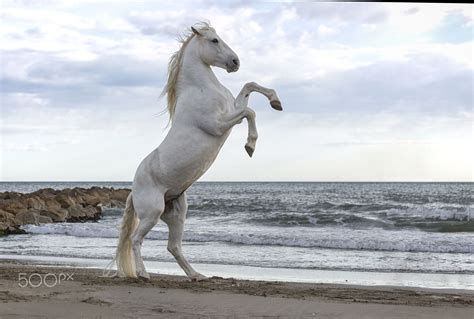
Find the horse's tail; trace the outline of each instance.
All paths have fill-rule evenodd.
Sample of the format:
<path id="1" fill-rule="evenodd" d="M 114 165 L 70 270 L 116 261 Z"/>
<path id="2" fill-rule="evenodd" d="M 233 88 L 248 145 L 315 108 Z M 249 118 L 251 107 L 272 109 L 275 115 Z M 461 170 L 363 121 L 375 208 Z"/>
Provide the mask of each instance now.
<path id="1" fill-rule="evenodd" d="M 117 271 L 115 275 L 135 278 L 137 277 L 135 261 L 135 257 L 132 248 L 132 242 L 131 237 L 137 226 L 139 221 L 133 206 L 132 194 L 130 193 L 127 199 L 122 221 L 120 234 L 115 257 L 106 268 L 103 275 L 108 277 L 110 274 L 110 270 L 115 261 L 117 265 Z"/>

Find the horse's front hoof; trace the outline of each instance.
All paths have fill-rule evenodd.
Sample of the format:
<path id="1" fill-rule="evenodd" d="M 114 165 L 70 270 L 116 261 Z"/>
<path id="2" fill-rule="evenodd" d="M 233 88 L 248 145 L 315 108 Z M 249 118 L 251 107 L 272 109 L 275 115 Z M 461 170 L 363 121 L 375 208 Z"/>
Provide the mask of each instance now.
<path id="1" fill-rule="evenodd" d="M 253 157 L 252 156 L 254 152 L 254 148 L 251 146 L 247 144 L 246 143 L 245 148 L 246 152 L 248 153 L 249 157 Z"/>
<path id="2" fill-rule="evenodd" d="M 282 108 L 281 102 L 278 100 L 272 100 L 274 101 L 270 101 L 271 107 L 276 110 L 280 111 L 284 110 Z"/>

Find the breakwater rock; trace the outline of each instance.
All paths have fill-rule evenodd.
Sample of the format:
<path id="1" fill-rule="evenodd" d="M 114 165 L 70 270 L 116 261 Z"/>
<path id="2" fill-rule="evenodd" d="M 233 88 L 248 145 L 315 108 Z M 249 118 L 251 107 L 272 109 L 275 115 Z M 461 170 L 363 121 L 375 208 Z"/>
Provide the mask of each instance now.
<path id="1" fill-rule="evenodd" d="M 58 222 L 81 222 L 95 220 L 99 220 L 103 208 L 123 208 L 130 190 L 99 187 L 93 187 L 89 189 L 79 188 L 56 190 L 49 188 L 41 189 L 31 193 L 5 192 L 0 192 L 0 235 L 20 233 L 24 233 L 20 226 L 26 224 L 34 224 Z"/>

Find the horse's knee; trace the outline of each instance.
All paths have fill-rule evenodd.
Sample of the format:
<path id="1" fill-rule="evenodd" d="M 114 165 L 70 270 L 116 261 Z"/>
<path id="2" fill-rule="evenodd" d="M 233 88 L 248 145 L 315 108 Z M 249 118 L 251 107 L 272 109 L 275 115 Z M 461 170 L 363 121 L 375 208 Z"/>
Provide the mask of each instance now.
<path id="1" fill-rule="evenodd" d="M 174 228 L 179 225 L 184 224 L 186 211 L 166 210 L 160 217 L 161 220 L 166 223 L 169 227 Z"/>
<path id="2" fill-rule="evenodd" d="M 254 120 L 256 119 L 256 112 L 252 109 L 247 107 L 245 110 L 246 111 L 245 114 L 246 117 Z"/>
<path id="3" fill-rule="evenodd" d="M 255 82 L 253 81 L 251 82 L 247 82 L 245 85 L 247 89 L 252 89 L 256 87 L 257 86 L 259 85 Z"/>

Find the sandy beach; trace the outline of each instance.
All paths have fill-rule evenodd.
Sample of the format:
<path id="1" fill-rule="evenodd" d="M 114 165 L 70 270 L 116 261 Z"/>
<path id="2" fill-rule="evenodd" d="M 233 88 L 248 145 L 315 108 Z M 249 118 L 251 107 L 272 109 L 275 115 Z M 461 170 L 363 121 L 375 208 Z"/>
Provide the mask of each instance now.
<path id="1" fill-rule="evenodd" d="M 103 278 L 101 270 L 95 269 L 35 266 L 18 262 L 6 261 L 0 263 L 0 318 L 174 318 L 471 318 L 474 310 L 474 291 L 464 290 L 441 290 L 379 286 L 374 287 L 360 286 L 238 280 L 230 278 L 213 277 L 203 282 L 189 282 L 186 278 L 179 276 L 153 275 L 149 282 L 138 280 L 118 278 Z"/>

